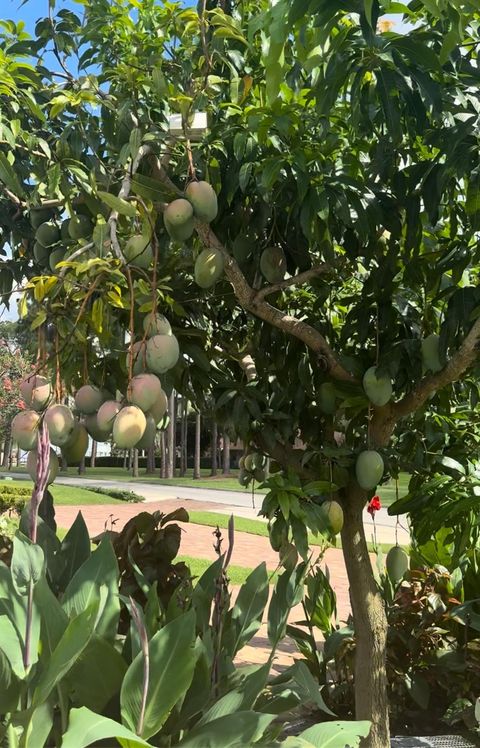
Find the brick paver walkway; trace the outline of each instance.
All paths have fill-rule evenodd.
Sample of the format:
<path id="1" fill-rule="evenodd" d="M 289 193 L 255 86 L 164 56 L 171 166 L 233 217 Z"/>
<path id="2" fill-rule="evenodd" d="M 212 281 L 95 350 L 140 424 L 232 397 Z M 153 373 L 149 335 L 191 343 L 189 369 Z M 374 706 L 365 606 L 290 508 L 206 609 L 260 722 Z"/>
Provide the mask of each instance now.
<path id="1" fill-rule="evenodd" d="M 55 506 L 57 525 L 68 530 L 80 510 L 92 537 L 101 533 L 105 528 L 118 530 L 122 528 L 127 521 L 141 511 L 151 512 L 158 510 L 167 513 L 181 506 L 188 510 L 205 511 L 214 511 L 215 505 L 193 501 L 164 500 L 142 504 L 88 505 L 82 506 Z M 273 551 L 267 538 L 244 533 L 236 532 L 231 563 L 235 565 L 253 567 L 265 560 L 268 570 L 274 570 L 278 563 L 278 554 Z M 212 528 L 184 522 L 180 553 L 184 555 L 215 561 L 216 555 L 213 546 Z M 345 621 L 350 610 L 347 576 L 341 551 L 336 549 L 327 549 L 323 562 L 328 566 L 332 583 L 337 595 L 338 614 L 341 621 Z M 250 646 L 244 648 L 240 654 L 240 661 L 251 663 L 264 662 L 268 656 L 268 640 L 265 625 L 260 630 Z M 280 669 L 292 662 L 292 656 L 297 652 L 293 644 L 287 641 L 281 643 L 276 661 L 276 667 Z M 301 605 L 291 612 L 290 620 L 294 622 L 303 619 Z M 225 538 L 227 531 L 222 531 Z"/>

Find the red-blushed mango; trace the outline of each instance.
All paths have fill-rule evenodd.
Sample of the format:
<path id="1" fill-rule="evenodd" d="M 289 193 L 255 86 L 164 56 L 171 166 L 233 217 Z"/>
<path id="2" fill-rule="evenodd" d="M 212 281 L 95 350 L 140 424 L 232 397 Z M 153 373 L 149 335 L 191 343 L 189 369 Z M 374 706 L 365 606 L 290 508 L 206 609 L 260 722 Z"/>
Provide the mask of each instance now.
<path id="1" fill-rule="evenodd" d="M 75 426 L 75 419 L 71 410 L 65 405 L 60 404 L 49 407 L 45 412 L 44 419 L 48 430 L 51 443 L 56 446 L 62 447 L 67 443 Z"/>
<path id="2" fill-rule="evenodd" d="M 153 261 L 153 253 L 149 238 L 143 235 L 139 234 L 129 238 L 124 248 L 123 253 L 128 263 L 145 270 L 149 269 Z"/>
<path id="3" fill-rule="evenodd" d="M 59 468 L 59 463 L 58 458 L 54 450 L 50 449 L 48 474 L 47 483 L 50 484 L 54 481 L 58 474 Z M 37 477 L 37 470 L 38 454 L 37 450 L 33 450 L 28 453 L 26 467 L 31 478 L 35 484 Z"/>
<path id="4" fill-rule="evenodd" d="M 127 390 L 127 398 L 128 402 L 141 408 L 144 412 L 149 410 L 153 406 L 160 395 L 162 389 L 160 381 L 154 374 L 146 373 L 135 376 L 128 385 Z"/>
<path id="5" fill-rule="evenodd" d="M 206 289 L 212 287 L 223 274 L 224 266 L 224 261 L 221 252 L 213 248 L 209 248 L 201 251 L 196 259 L 194 267 L 194 276 L 196 284 L 201 288 Z"/>
<path id="6" fill-rule="evenodd" d="M 100 407 L 105 400 L 105 392 L 94 385 L 87 384 L 80 387 L 75 396 L 75 406 L 79 412 L 85 415 L 89 415 L 97 412 Z"/>
<path id="7" fill-rule="evenodd" d="M 142 410 L 134 405 L 129 405 L 121 409 L 115 418 L 113 426 L 113 441 L 118 448 L 123 448 L 127 449 L 135 447 L 145 433 L 146 427 L 146 417 Z"/>
<path id="8" fill-rule="evenodd" d="M 185 191 L 185 195 L 193 207 L 194 214 L 200 221 L 209 223 L 216 218 L 218 211 L 218 205 L 217 196 L 211 185 L 205 181 L 191 181 L 188 185 Z"/>
<path id="9" fill-rule="evenodd" d="M 270 283 L 276 283 L 284 279 L 286 268 L 286 260 L 284 252 L 280 247 L 275 246 L 266 248 L 262 253 L 260 259 L 260 269 L 266 280 Z"/>
<path id="10" fill-rule="evenodd" d="M 98 423 L 98 413 L 88 414 L 90 415 L 85 416 L 84 423 L 86 429 L 90 437 L 95 441 L 99 442 L 103 442 L 108 441 L 111 430 L 105 430 L 101 429 Z"/>
<path id="11" fill-rule="evenodd" d="M 155 335 L 148 340 L 146 357 L 147 359 L 147 367 L 149 371 L 158 374 L 163 374 L 175 366 L 179 357 L 179 347 L 177 339 L 174 335 Z"/>
<path id="12" fill-rule="evenodd" d="M 146 426 L 145 431 L 142 437 L 135 446 L 138 449 L 148 449 L 154 444 L 157 428 L 154 419 L 150 414 L 146 414 Z"/>
<path id="13" fill-rule="evenodd" d="M 36 411 L 42 411 L 47 405 L 52 393 L 50 381 L 41 375 L 32 375 L 21 382 L 20 389 L 22 397 L 26 405 Z"/>
<path id="14" fill-rule="evenodd" d="M 165 227 L 171 238 L 178 242 L 186 241 L 192 234 L 194 229 L 193 208 L 190 202 L 182 197 L 171 202 L 165 210 L 163 215 Z"/>
<path id="15" fill-rule="evenodd" d="M 106 400 L 100 407 L 96 416 L 97 425 L 100 431 L 108 436 L 112 433 L 114 420 L 116 416 L 122 408 L 121 404 L 115 400 Z"/>
<path id="16" fill-rule="evenodd" d="M 134 343 L 132 347 L 133 363 L 133 374 L 136 375 L 146 371 L 147 366 L 146 363 L 146 358 L 147 342 L 142 340 Z M 126 358 L 126 366 L 127 372 L 129 371 L 130 359 L 130 350 L 128 348 Z"/>
<path id="17" fill-rule="evenodd" d="M 342 530 L 344 521 L 344 514 L 341 506 L 336 500 L 330 500 L 322 503 L 320 508 L 321 514 L 325 522 L 327 528 L 332 535 L 336 535 Z"/>
<path id="18" fill-rule="evenodd" d="M 363 377 L 363 388 L 368 398 L 372 404 L 380 407 L 386 405 L 390 400 L 392 396 L 392 385 L 390 376 L 386 375 L 382 375 L 377 372 L 377 368 L 373 366 L 366 371 Z"/>
<path id="19" fill-rule="evenodd" d="M 89 436 L 86 427 L 82 423 L 76 422 L 72 433 L 68 441 L 61 449 L 62 455 L 66 460 L 68 465 L 72 466 L 79 465 L 82 461 L 87 451 L 89 442 Z"/>
<path id="20" fill-rule="evenodd" d="M 145 333 L 148 338 L 158 334 L 171 335 L 172 333 L 171 326 L 166 317 L 160 314 L 151 312 L 144 317 L 143 322 L 143 328 Z"/>
<path id="21" fill-rule="evenodd" d="M 17 414 L 13 419 L 11 425 L 11 430 L 12 438 L 17 444 L 20 449 L 27 450 L 34 449 L 37 444 L 38 432 L 40 421 L 40 417 L 38 413 L 32 410 L 24 410 Z"/>
<path id="22" fill-rule="evenodd" d="M 383 477 L 384 469 L 384 463 L 380 454 L 374 450 L 366 450 L 359 454 L 356 461 L 355 468 L 357 481 L 361 488 L 365 490 L 370 490 L 374 489 Z"/>
<path id="23" fill-rule="evenodd" d="M 149 411 L 149 415 L 151 415 L 155 423 L 155 424 L 159 424 L 165 415 L 168 409 L 168 400 L 166 394 L 162 389 L 156 401 Z"/>

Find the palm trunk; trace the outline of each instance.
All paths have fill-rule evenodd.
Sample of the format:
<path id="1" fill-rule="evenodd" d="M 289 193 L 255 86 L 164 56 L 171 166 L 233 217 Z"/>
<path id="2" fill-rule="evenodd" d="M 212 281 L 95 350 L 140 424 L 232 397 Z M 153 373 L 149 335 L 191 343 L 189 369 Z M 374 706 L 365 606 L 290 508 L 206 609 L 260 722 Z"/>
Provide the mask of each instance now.
<path id="1" fill-rule="evenodd" d="M 222 471 L 224 475 L 230 475 L 230 437 L 225 431 L 223 434 L 223 467 Z"/>
<path id="2" fill-rule="evenodd" d="M 90 459 L 90 467 L 93 468 L 95 467 L 95 464 L 97 452 L 97 443 L 94 439 L 92 442 L 91 456 Z"/>
<path id="3" fill-rule="evenodd" d="M 386 668 L 386 652 L 387 622 L 383 602 L 375 581 L 365 537 L 362 513 L 367 499 L 366 494 L 355 484 L 351 484 L 345 491 L 345 501 L 343 502 L 344 524 L 341 534 L 344 558 L 347 571 L 355 630 L 355 717 L 359 720 L 372 720 L 372 726 L 370 734 L 363 744 L 367 748 L 390 748 Z"/>
<path id="4" fill-rule="evenodd" d="M 181 477 L 185 477 L 188 467 L 188 458 L 187 454 L 188 442 L 188 401 L 182 397 L 182 408 L 181 423 L 180 436 L 181 440 L 180 449 L 180 473 Z"/>
<path id="5" fill-rule="evenodd" d="M 193 479 L 200 479 L 201 475 L 200 463 L 201 451 L 201 414 L 197 412 L 195 420 L 195 447 L 194 462 L 194 466 Z"/>
<path id="6" fill-rule="evenodd" d="M 147 459 L 146 474 L 155 474 L 155 440 L 154 443 L 148 448 L 147 453 Z"/>
<path id="7" fill-rule="evenodd" d="M 123 469 L 126 470 L 127 468 L 128 450 L 124 450 L 123 455 Z"/>
<path id="8" fill-rule="evenodd" d="M 9 467 L 11 447 L 12 445 L 11 435 L 8 435 L 5 440 L 4 445 L 3 458 L 2 463 L 2 467 L 6 469 Z"/>
<path id="9" fill-rule="evenodd" d="M 175 450 L 176 446 L 175 441 L 175 395 L 173 391 L 172 392 L 169 399 L 169 413 L 170 419 L 167 431 L 167 478 L 173 478 L 175 473 Z"/>
<path id="10" fill-rule="evenodd" d="M 139 450 L 135 448 L 133 450 L 132 471 L 132 476 L 136 479 L 139 475 Z"/>
<path id="11" fill-rule="evenodd" d="M 83 458 L 80 463 L 78 467 L 78 474 L 81 475 L 85 474 L 86 472 L 85 462 L 85 458 Z"/>
<path id="12" fill-rule="evenodd" d="M 218 433 L 217 424 L 214 419 L 212 423 L 211 440 L 211 476 L 217 476 L 218 458 Z"/>
<path id="13" fill-rule="evenodd" d="M 165 479 L 167 475 L 166 456 L 165 431 L 162 431 L 160 437 L 160 477 Z"/>

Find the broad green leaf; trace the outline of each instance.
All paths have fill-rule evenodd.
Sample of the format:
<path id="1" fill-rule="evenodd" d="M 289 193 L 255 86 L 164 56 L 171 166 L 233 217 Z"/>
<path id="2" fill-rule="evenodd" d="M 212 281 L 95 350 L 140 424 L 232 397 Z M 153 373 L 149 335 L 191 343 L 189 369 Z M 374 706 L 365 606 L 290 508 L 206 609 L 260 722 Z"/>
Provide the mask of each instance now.
<path id="1" fill-rule="evenodd" d="M 101 200 L 113 210 L 123 215 L 133 218 L 135 218 L 137 214 L 137 210 L 134 204 L 107 192 L 101 191 L 96 191 Z"/>
<path id="2" fill-rule="evenodd" d="M 237 748 L 241 746 L 250 746 L 259 740 L 273 719 L 275 715 L 266 715 L 248 711 L 240 711 L 234 714 L 228 714 L 198 727 L 194 727 L 184 739 L 178 743 L 183 748 L 198 748 L 203 745 L 209 748 Z"/>
<path id="3" fill-rule="evenodd" d="M 267 571 L 265 561 L 251 572 L 240 589 L 235 605 L 229 614 L 227 619 L 225 635 L 232 658 L 255 634 L 261 626 L 262 616 L 268 600 L 269 588 Z"/>
<path id="4" fill-rule="evenodd" d="M 341 721 L 337 722 L 320 723 L 302 732 L 299 737 L 311 743 L 316 748 L 344 748 L 348 745 L 351 748 L 356 748 L 360 743 L 361 738 L 368 736 L 371 727 L 371 723 L 367 721 L 351 722 Z"/>
<path id="5" fill-rule="evenodd" d="M 95 709 L 102 710 L 113 697 L 120 692 L 123 679 L 127 669 L 127 663 L 111 642 L 100 637 L 94 635 L 76 661 L 67 676 L 67 680 L 73 701 L 77 705 Z"/>
<path id="6" fill-rule="evenodd" d="M 47 702 L 41 704 L 35 708 L 25 728 L 20 744 L 21 748 L 44 748 L 49 737 L 53 723 L 53 708 L 51 704 Z"/>
<path id="7" fill-rule="evenodd" d="M 21 679 L 25 676 L 25 669 L 23 661 L 23 652 L 22 643 L 16 630 L 13 624 L 5 614 L 0 614 L 0 647 L 8 661 L 14 674 Z"/>
<path id="8" fill-rule="evenodd" d="M 132 191 L 136 194 L 144 198 L 153 202 L 162 202 L 166 200 L 170 200 L 178 196 L 169 188 L 169 187 L 159 180 L 140 174 L 135 174 L 132 180 Z"/>
<path id="9" fill-rule="evenodd" d="M 120 610 L 120 602 L 118 596 L 118 580 L 119 574 L 117 561 L 110 540 L 105 536 L 98 547 L 74 574 L 66 589 L 61 603 L 69 616 L 77 615 L 88 607 L 94 600 L 98 599 L 100 587 L 106 586 L 108 593 L 104 608 L 101 612 L 97 626 L 96 633 L 112 640 L 116 637 L 118 619 Z"/>
<path id="10" fill-rule="evenodd" d="M 41 623 L 42 660 L 48 660 L 57 646 L 67 627 L 68 623 L 68 617 L 51 589 L 44 575 L 34 588 L 34 598 L 39 610 Z"/>
<path id="11" fill-rule="evenodd" d="M 21 687 L 21 683 L 15 674 L 9 660 L 1 648 L 0 650 L 0 714 L 5 714 L 15 710 L 18 706 Z M 0 636 L 2 636 L 2 627 L 0 621 Z M 20 665 L 22 668 L 21 655 L 20 650 Z"/>
<path id="12" fill-rule="evenodd" d="M 74 708 L 70 710 L 68 731 L 63 735 L 62 748 L 85 748 L 101 740 L 116 739 L 121 748 L 152 748 L 152 746 L 125 727 L 111 719 L 102 716 L 82 706 L 79 710 Z"/>
<path id="13" fill-rule="evenodd" d="M 37 706 L 45 701 L 55 687 L 74 665 L 92 637 L 95 627 L 101 601 L 98 599 L 93 602 L 81 613 L 70 621 L 57 645 L 53 651 L 48 663 L 37 681 L 32 703 Z"/>
<path id="14" fill-rule="evenodd" d="M 189 611 L 160 629 L 149 642 L 150 666 L 149 685 L 142 736 L 147 739 L 158 732 L 168 717 L 173 707 L 188 689 L 192 680 L 195 666 L 195 659 L 193 651 L 195 632 L 195 611 Z M 141 651 L 132 662 L 125 676 L 120 696 L 122 719 L 133 731 L 137 729 L 141 706 L 144 671 L 144 658 Z"/>
<path id="15" fill-rule="evenodd" d="M 61 577 L 58 582 L 62 590 L 65 588 L 79 568 L 87 561 L 91 553 L 91 547 L 89 533 L 81 512 L 78 513 L 75 520 L 68 531 L 63 540 L 58 555 L 63 561 L 63 568 Z"/>
<path id="16" fill-rule="evenodd" d="M 32 331 L 43 325 L 47 318 L 47 314 L 45 309 L 40 309 L 39 311 L 33 320 L 30 326 L 30 328 Z"/>
<path id="17" fill-rule="evenodd" d="M 18 531 L 13 540 L 13 551 L 11 569 L 12 581 L 17 592 L 21 595 L 27 595 L 31 584 L 35 585 L 41 577 L 44 564 L 44 555 L 42 549 L 37 545 L 33 543 Z"/>

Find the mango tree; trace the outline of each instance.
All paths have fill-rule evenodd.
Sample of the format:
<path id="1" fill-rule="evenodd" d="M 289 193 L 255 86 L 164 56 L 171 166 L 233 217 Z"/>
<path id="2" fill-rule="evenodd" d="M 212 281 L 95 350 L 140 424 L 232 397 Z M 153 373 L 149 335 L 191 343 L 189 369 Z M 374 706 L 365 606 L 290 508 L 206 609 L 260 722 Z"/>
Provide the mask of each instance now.
<path id="1" fill-rule="evenodd" d="M 306 557 L 306 527 L 319 531 L 319 500 L 334 499 L 343 510 L 342 544 L 349 580 L 356 635 L 356 717 L 373 721 L 368 745 L 379 748 L 390 745 L 385 666 L 386 620 L 367 550 L 362 514 L 377 485 L 405 469 L 416 474 L 432 467 L 432 453 L 437 453 L 436 471 L 453 468 L 431 426 L 478 398 L 474 377 L 480 333 L 478 275 L 478 230 L 480 226 L 480 166 L 478 152 L 478 13 L 475 2 L 412 2 L 408 5 L 375 0 L 320 0 L 219 2 L 204 0 L 195 8 L 153 2 L 80 0 L 81 16 L 63 9 L 39 20 L 33 40 L 15 23 L 2 23 L 2 110 L 7 113 L 0 124 L 0 217 L 6 249 L 0 276 L 2 294 L 21 288 L 20 312 L 37 332 L 42 361 L 57 368 L 72 388 L 87 383 L 124 391 L 148 337 L 147 313 L 166 315 L 179 341 L 180 358 L 174 367 L 160 375 L 164 391 L 179 390 L 200 410 L 208 401 L 229 434 L 273 459 L 281 471 L 272 477 L 264 511 Z M 467 444 L 456 452 L 456 465 L 467 464 Z M 54 64 L 44 64 L 46 50 L 53 50 Z M 396 13 L 393 27 L 383 15 Z"/>

